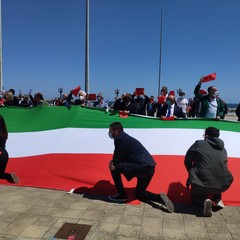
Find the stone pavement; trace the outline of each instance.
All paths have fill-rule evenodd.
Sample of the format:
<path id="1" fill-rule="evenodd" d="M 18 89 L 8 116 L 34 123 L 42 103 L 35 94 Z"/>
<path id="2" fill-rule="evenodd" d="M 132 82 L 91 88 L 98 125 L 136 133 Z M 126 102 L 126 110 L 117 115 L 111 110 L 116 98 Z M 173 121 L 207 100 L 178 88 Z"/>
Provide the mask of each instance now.
<path id="1" fill-rule="evenodd" d="M 76 194 L 69 194 L 63 191 L 27 187 L 7 186 L 0 185 L 0 239 L 8 240 L 13 239 L 20 240 L 43 239 L 53 240 L 55 235 L 64 223 L 70 223 L 87 224 L 92 226 L 85 239 L 88 240 L 134 240 L 138 239 L 145 240 L 154 240 L 169 239 L 180 240 L 190 239 L 203 240 L 212 239 L 217 240 L 240 239 L 240 207 L 225 207 L 222 211 L 214 212 L 211 218 L 202 217 L 201 212 L 195 206 L 188 204 L 175 204 L 175 213 L 167 213 L 161 206 L 145 203 L 139 205 L 119 204 L 107 202 L 105 198 L 97 199 L 93 197 Z"/>

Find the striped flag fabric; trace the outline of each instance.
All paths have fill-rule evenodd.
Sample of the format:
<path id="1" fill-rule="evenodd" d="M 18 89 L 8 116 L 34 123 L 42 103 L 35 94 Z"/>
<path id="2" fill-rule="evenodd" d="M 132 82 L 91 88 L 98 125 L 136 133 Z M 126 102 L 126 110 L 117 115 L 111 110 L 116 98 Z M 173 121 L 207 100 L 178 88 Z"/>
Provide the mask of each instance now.
<path id="1" fill-rule="evenodd" d="M 189 192 L 185 188 L 187 173 L 184 167 L 184 157 L 187 150 L 196 140 L 201 139 L 205 128 L 212 126 L 221 129 L 220 138 L 224 140 L 229 159 L 229 167 L 235 179 L 231 187 L 224 195 L 224 202 L 229 205 L 240 205 L 240 195 L 238 190 L 240 186 L 240 174 L 238 170 L 240 161 L 239 143 L 240 137 L 240 126 L 238 122 L 224 121 L 218 121 L 207 119 L 185 119 L 170 121 L 163 121 L 157 118 L 135 116 L 131 115 L 127 118 L 120 118 L 118 112 L 109 112 L 99 109 L 74 106 L 69 110 L 65 107 L 51 106 L 26 109 L 14 107 L 2 107 L 0 113 L 5 119 L 9 133 L 7 148 L 10 158 L 7 168 L 7 172 L 14 171 L 21 179 L 19 186 L 42 187 L 67 191 L 71 189 L 77 189 L 79 193 L 86 193 L 99 194 L 105 196 L 116 192 L 108 168 L 108 162 L 111 160 L 114 148 L 113 140 L 108 137 L 108 128 L 111 123 L 117 121 L 122 123 L 125 132 L 139 140 L 153 156 L 157 164 L 156 173 L 148 189 L 155 192 L 165 191 L 176 202 L 190 202 Z M 123 180 L 128 192 L 132 193 L 136 183 L 135 179 L 130 182 Z M 1 184 L 9 184 L 3 180 Z"/>

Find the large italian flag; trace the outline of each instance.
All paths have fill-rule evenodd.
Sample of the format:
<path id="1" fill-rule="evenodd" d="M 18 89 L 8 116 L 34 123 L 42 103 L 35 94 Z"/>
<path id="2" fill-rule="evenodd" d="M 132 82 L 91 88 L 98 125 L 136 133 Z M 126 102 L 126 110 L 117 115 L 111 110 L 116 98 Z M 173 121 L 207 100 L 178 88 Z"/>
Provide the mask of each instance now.
<path id="1" fill-rule="evenodd" d="M 137 116 L 130 116 L 126 118 L 119 117 L 118 113 L 106 113 L 102 110 L 82 108 L 74 105 L 70 110 L 64 107 L 51 107 L 34 108 L 30 109 L 5 107 L 0 109 L 0 114 L 4 116 L 9 132 L 7 147 L 10 157 L 6 172 L 15 172 L 20 178 L 21 182 L 18 186 L 26 186 L 48 188 L 68 191 L 73 188 L 78 193 L 92 194 L 104 197 L 116 192 L 108 168 L 108 163 L 111 159 L 114 148 L 113 142 L 108 136 L 108 129 L 111 122 L 120 121 L 123 125 L 126 132 L 140 141 L 153 156 L 157 164 L 156 172 L 148 190 L 158 193 L 162 191 L 166 192 L 174 202 L 190 202 L 190 195 L 185 186 L 187 175 L 184 165 L 184 157 L 187 150 L 197 139 L 202 139 L 205 127 L 214 126 L 221 130 L 221 137 L 225 143 L 229 158 L 229 167 L 234 176 L 234 181 L 230 189 L 223 194 L 224 204 L 240 206 L 240 153 L 239 149 L 240 137 L 240 124 L 237 122 L 200 119 L 192 119 L 168 121 Z M 130 202 L 135 198 L 133 194 L 137 179 L 128 182 L 124 179 Z M 9 184 L 2 179 L 1 184 Z"/>

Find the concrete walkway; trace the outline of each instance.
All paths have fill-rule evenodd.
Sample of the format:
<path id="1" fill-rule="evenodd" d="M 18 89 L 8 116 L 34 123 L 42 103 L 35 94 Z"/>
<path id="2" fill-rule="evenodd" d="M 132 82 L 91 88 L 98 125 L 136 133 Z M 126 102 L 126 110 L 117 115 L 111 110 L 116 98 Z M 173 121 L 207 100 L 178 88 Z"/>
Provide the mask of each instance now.
<path id="1" fill-rule="evenodd" d="M 206 240 L 210 239 L 217 240 L 235 240 L 240 239 L 240 207 L 226 207 L 222 210 L 214 213 L 211 218 L 206 218 L 202 217 L 202 213 L 194 205 L 175 204 L 175 212 L 171 214 L 167 212 L 159 205 L 151 205 L 144 203 L 137 205 L 109 203 L 104 199 L 97 199 L 93 197 L 74 194 L 69 194 L 63 191 L 36 188 L 9 186 L 0 185 L 0 239 L 8 240 L 59 239 L 54 237 L 56 233 L 60 230 L 64 223 L 83 224 L 91 225 L 91 229 L 85 238 L 87 240 L 150 240 L 167 240 L 171 239 L 178 240 Z M 236 115 L 228 115 L 225 120 L 237 121 Z"/>
<path id="2" fill-rule="evenodd" d="M 240 239 L 240 207 L 225 207 L 222 211 L 214 212 L 212 218 L 206 218 L 202 217 L 202 213 L 195 207 L 191 205 L 187 205 L 175 204 L 175 213 L 168 213 L 158 205 L 151 205 L 144 203 L 137 205 L 109 203 L 104 199 L 97 199 L 93 197 L 74 194 L 69 194 L 63 191 L 36 188 L 9 186 L 2 186 L 0 188 L 0 239 L 8 240 L 13 239 L 19 240 L 40 239 L 59 239 L 54 237 L 64 223 L 74 223 L 92 225 L 85 239 L 88 240 L 110 240 L 114 239 L 121 240 L 153 240 L 170 239 L 179 240 L 188 239 L 205 240 L 210 239 L 217 240 Z"/>

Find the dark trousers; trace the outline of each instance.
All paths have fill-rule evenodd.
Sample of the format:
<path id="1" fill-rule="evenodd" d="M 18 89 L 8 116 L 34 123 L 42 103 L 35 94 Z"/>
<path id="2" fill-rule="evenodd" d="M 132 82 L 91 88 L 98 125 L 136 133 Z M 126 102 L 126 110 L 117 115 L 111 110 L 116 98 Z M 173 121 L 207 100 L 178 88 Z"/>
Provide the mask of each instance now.
<path id="1" fill-rule="evenodd" d="M 137 185 L 135 191 L 135 195 L 137 199 L 142 200 L 149 200 L 158 202 L 163 203 L 163 202 L 159 194 L 152 193 L 146 190 L 149 184 L 150 183 L 155 171 L 155 166 L 147 166 L 139 170 L 135 177 L 137 177 Z M 116 170 L 112 170 L 111 173 L 114 183 L 118 193 L 121 195 L 126 196 L 126 192 L 122 182 L 122 174 L 124 174 L 124 169 L 122 168 L 116 168 Z"/>
<path id="2" fill-rule="evenodd" d="M 8 181 L 12 182 L 12 177 L 9 173 L 5 173 L 6 167 L 7 167 L 8 159 L 9 159 L 7 151 L 4 149 L 0 148 L 0 179 L 4 179 Z"/>
<path id="3" fill-rule="evenodd" d="M 203 204 L 205 200 L 205 199 L 210 198 L 209 195 L 212 195 L 211 199 L 213 200 L 211 201 L 216 201 L 217 199 L 221 199 L 222 197 L 221 191 L 220 191 L 216 189 L 203 187 L 195 184 L 192 184 L 191 187 L 191 196 L 193 203 L 203 208 Z"/>

